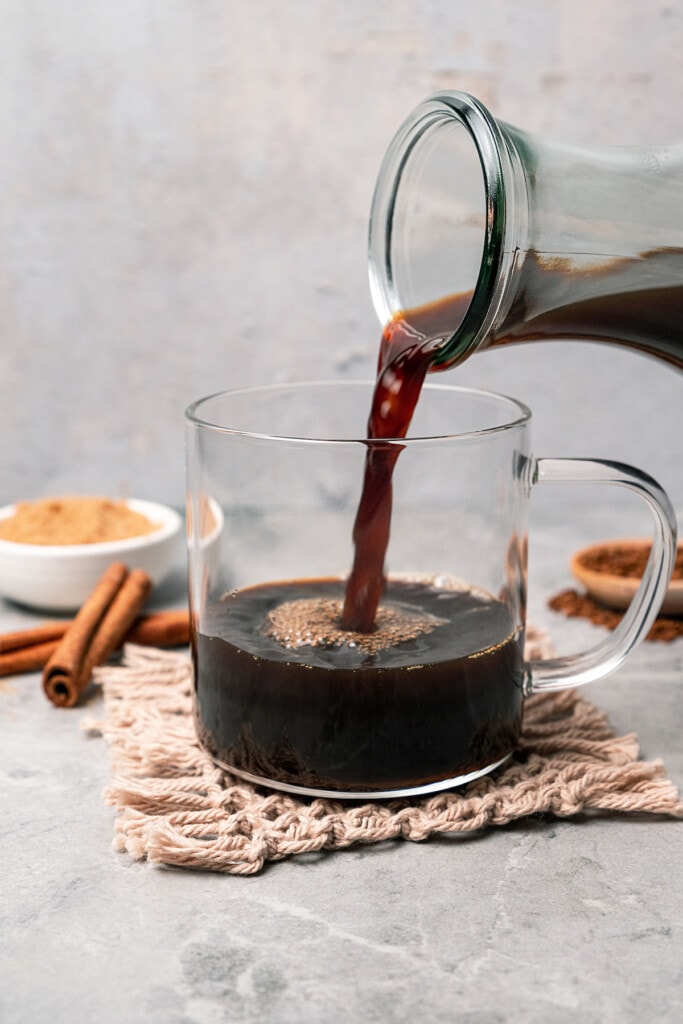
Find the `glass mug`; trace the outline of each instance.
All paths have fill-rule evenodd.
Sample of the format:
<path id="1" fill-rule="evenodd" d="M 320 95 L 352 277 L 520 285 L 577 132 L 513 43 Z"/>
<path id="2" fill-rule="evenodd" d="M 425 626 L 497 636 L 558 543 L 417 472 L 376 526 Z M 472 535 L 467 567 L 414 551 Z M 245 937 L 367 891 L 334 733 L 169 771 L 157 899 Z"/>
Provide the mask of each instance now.
<path id="1" fill-rule="evenodd" d="M 519 736 L 525 695 L 592 682 L 617 668 L 653 622 L 667 587 L 675 554 L 675 520 L 669 501 L 657 483 L 637 469 L 600 460 L 534 458 L 530 451 L 530 411 L 514 399 L 486 392 L 431 384 L 425 387 L 407 440 L 370 441 L 360 435 L 372 397 L 372 383 L 340 381 L 275 385 L 226 392 L 196 401 L 186 412 L 189 578 L 197 735 L 203 747 L 220 766 L 255 783 L 307 795 L 351 798 L 407 796 L 453 787 L 494 770 L 513 753 Z M 524 658 L 527 517 L 530 492 L 537 483 L 570 481 L 615 484 L 634 490 L 649 505 L 654 521 L 652 553 L 643 581 L 618 629 L 591 650 L 571 656 L 528 662 Z M 375 445 L 394 451 L 393 502 L 385 588 L 373 633 L 352 633 L 341 629 L 339 617 L 353 551 L 352 532 L 365 458 Z"/>

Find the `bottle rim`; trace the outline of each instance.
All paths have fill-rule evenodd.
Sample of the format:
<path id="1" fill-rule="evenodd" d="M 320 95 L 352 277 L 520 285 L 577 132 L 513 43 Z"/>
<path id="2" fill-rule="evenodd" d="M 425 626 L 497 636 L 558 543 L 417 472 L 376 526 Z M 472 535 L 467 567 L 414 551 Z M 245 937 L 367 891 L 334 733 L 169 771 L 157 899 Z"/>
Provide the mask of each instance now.
<path id="1" fill-rule="evenodd" d="M 505 243 L 507 204 L 506 184 L 512 172 L 509 153 L 499 125 L 481 102 L 467 93 L 450 91 L 435 94 L 419 104 L 398 129 L 387 150 L 379 171 L 371 207 L 368 241 L 368 269 L 371 294 L 374 306 L 383 326 L 396 314 L 406 309 L 399 292 L 392 261 L 393 221 L 400 184 L 409 159 L 427 132 L 437 124 L 451 122 L 465 128 L 476 150 L 482 174 L 485 200 L 484 236 L 481 261 L 469 306 L 461 323 L 439 346 L 434 363 L 436 367 L 444 368 L 462 360 L 484 340 L 500 306 L 503 290 L 502 283 L 508 269 L 509 253 Z"/>

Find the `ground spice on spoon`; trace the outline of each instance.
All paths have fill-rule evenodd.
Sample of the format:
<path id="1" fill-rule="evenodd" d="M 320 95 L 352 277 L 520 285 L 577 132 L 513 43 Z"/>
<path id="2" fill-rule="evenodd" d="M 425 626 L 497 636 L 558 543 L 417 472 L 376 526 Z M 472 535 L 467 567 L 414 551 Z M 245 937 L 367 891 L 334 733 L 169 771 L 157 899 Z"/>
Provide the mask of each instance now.
<path id="1" fill-rule="evenodd" d="M 583 564 L 587 569 L 616 576 L 641 578 L 644 573 L 649 552 L 648 547 L 624 545 L 606 547 L 587 554 L 583 557 Z M 547 603 L 550 608 L 569 617 L 586 619 L 599 626 L 614 630 L 622 620 L 623 613 L 608 607 L 587 594 L 568 588 L 551 597 Z M 683 618 L 659 616 L 654 622 L 646 638 L 650 641 L 669 642 L 683 636 Z M 671 579 L 678 580 L 683 579 L 683 549 L 679 549 Z"/>
<path id="2" fill-rule="evenodd" d="M 641 578 L 644 573 L 650 552 L 650 547 L 641 545 L 630 545 L 625 543 L 620 545 L 611 545 L 586 552 L 582 557 L 582 563 L 585 568 L 597 572 L 601 572 L 612 576 Z M 672 580 L 683 580 L 683 548 L 678 549 L 672 573 Z"/>

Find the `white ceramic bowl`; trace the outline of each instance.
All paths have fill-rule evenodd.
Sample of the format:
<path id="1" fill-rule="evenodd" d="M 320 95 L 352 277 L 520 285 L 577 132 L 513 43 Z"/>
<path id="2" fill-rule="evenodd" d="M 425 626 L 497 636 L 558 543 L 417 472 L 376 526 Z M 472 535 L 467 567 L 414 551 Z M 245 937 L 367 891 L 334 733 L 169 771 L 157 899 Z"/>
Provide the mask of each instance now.
<path id="1" fill-rule="evenodd" d="M 150 576 L 153 585 L 160 583 L 178 561 L 181 553 L 181 530 L 183 523 L 181 516 L 171 508 L 152 502 L 132 499 L 125 502 L 131 509 L 144 515 L 151 521 L 159 524 L 159 528 L 147 534 L 117 541 L 72 545 L 34 545 L 0 539 L 0 595 L 18 603 L 45 610 L 72 612 L 81 606 L 107 567 L 114 562 L 122 562 L 131 568 L 140 568 Z M 0 520 L 13 515 L 16 508 L 12 505 L 0 508 Z"/>

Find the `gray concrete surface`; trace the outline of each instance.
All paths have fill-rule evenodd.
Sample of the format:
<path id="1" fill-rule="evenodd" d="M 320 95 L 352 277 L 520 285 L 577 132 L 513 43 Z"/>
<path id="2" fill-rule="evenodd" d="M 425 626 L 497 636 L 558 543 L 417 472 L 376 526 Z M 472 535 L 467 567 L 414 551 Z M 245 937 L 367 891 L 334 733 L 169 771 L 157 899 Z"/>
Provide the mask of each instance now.
<path id="1" fill-rule="evenodd" d="M 83 715 L 98 713 L 98 701 L 72 712 L 55 709 L 42 696 L 37 675 L 5 681 L 0 694 L 0 774 L 2 793 L 0 940 L 0 1017 L 4 1024 L 88 1020 L 102 1024 L 220 1024 L 233 1021 L 278 1024 L 442 1022 L 448 1024 L 568 1024 L 578 1019 L 588 1024 L 675 1024 L 683 1009 L 681 822 L 612 815 L 566 821 L 533 819 L 465 838 L 443 838 L 419 844 L 401 842 L 279 862 L 248 878 L 191 873 L 136 863 L 112 850 L 113 813 L 100 799 L 109 774 L 105 741 L 84 737 L 78 726 Z M 682 708 L 683 640 L 670 644 L 646 644 L 614 675 L 587 688 L 588 695 L 608 712 L 617 732 L 638 732 L 644 758 L 663 758 L 670 777 L 683 788 Z M 602 635 L 595 627 L 563 619 L 545 608 L 546 597 L 568 583 L 566 557 L 577 539 L 575 505 L 567 519 L 537 528 L 532 543 L 531 618 L 549 628 L 564 651 L 592 644 Z M 26 621 L 26 614 L 6 605 L 0 612 L 0 630 Z M 181 572 L 161 597 L 166 603 L 183 598 Z"/>

